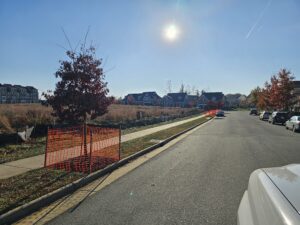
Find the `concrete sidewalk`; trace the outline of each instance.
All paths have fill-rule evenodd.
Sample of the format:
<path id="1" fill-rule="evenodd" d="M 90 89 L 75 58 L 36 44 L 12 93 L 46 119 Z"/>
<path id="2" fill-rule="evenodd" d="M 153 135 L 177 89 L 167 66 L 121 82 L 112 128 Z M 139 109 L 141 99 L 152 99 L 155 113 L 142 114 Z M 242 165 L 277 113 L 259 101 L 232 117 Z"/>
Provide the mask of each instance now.
<path id="1" fill-rule="evenodd" d="M 36 156 L 27 158 L 14 161 L 2 164 L 0 164 L 0 179 L 3 179 L 18 175 L 29 171 L 35 169 L 42 168 L 44 165 L 44 154 Z M 206 115 L 202 115 L 188 119 L 172 123 L 159 126 L 139 131 L 124 135 L 122 135 L 121 140 L 121 142 L 125 142 L 138 138 L 163 130 L 170 128 L 201 118 L 205 116 Z"/>

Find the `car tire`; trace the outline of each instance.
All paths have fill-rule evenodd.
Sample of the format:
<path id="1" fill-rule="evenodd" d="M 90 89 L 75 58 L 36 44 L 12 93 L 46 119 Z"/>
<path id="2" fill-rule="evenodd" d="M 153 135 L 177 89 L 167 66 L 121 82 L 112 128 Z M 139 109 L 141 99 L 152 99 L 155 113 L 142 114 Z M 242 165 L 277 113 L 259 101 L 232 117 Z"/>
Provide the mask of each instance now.
<path id="1" fill-rule="evenodd" d="M 286 130 L 288 130 L 289 129 L 286 125 Z"/>

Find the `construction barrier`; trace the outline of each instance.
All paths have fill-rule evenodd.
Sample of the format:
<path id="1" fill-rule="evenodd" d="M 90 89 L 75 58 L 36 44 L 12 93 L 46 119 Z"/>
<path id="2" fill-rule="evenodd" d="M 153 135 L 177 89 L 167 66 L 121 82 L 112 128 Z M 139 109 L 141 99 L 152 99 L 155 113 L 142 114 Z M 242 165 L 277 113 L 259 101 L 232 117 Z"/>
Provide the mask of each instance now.
<path id="1" fill-rule="evenodd" d="M 99 127 L 87 125 L 83 126 L 55 129 L 48 129 L 45 156 L 45 161 L 44 166 L 48 168 L 60 169 L 62 170 L 80 172 L 89 173 L 105 167 L 112 163 L 120 160 L 120 142 L 121 134 L 120 129 Z"/>
<path id="2" fill-rule="evenodd" d="M 218 109 L 213 109 L 215 110 L 210 110 L 206 112 L 206 116 L 215 117 L 216 115 L 216 111 L 217 113 Z"/>

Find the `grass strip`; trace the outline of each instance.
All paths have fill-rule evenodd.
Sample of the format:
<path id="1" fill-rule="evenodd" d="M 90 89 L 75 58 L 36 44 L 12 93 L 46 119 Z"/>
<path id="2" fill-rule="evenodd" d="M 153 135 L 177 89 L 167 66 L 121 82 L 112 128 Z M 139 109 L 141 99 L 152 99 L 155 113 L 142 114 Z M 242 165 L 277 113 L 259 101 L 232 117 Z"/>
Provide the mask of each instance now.
<path id="1" fill-rule="evenodd" d="M 42 154 L 45 152 L 45 145 L 46 139 L 44 136 L 43 138 L 39 138 L 35 139 L 28 143 L 11 144 L 1 145 L 0 148 L 0 164 L 3 163 L 13 161 L 20 159 L 26 158 Z"/>
<path id="2" fill-rule="evenodd" d="M 123 130 L 122 131 L 122 135 L 130 134 L 131 133 L 136 132 L 147 129 L 152 128 L 159 126 L 160 126 L 173 123 L 193 118 L 199 116 L 199 114 L 195 114 L 197 115 L 193 115 L 185 117 L 178 118 L 170 120 L 163 122 L 156 123 L 154 124 L 148 125 L 137 127 L 128 128 Z"/>
<path id="3" fill-rule="evenodd" d="M 78 173 L 71 173 L 64 171 L 43 168 L 41 169 L 33 170 L 20 175 L 0 180 L 0 215 L 12 209 L 29 202 L 35 199 L 53 191 L 70 183 L 84 176 L 84 174 Z"/>
<path id="4" fill-rule="evenodd" d="M 121 158 L 127 157 L 128 156 L 153 145 L 160 141 L 162 141 L 178 133 L 183 131 L 196 125 L 201 124 L 208 120 L 208 118 L 207 117 L 204 117 L 197 119 L 180 125 L 157 132 L 146 136 L 122 143 L 121 148 Z"/>

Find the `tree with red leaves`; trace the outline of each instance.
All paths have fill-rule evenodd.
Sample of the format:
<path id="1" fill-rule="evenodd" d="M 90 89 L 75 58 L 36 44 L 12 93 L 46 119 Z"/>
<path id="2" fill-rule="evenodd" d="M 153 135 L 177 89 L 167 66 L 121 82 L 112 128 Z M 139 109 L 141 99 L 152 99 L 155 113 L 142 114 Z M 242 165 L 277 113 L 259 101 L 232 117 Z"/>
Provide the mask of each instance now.
<path id="1" fill-rule="evenodd" d="M 278 81 L 279 97 L 279 105 L 278 103 L 279 108 L 284 110 L 288 110 L 292 107 L 291 106 L 295 104 L 295 96 L 293 93 L 294 88 L 294 84 L 293 81 L 295 77 L 291 75 L 291 72 L 285 69 L 281 69 L 278 74 L 278 78 L 279 82 Z"/>
<path id="2" fill-rule="evenodd" d="M 252 90 L 250 96 L 253 104 L 255 104 L 258 108 L 263 109 L 270 109 L 272 108 L 276 110 L 290 110 L 295 103 L 295 97 L 293 93 L 294 86 L 293 82 L 294 78 L 291 74 L 291 72 L 285 69 L 281 69 L 278 74 L 271 76 L 270 83 L 266 82 L 263 88 L 256 87 L 256 88 Z"/>
<path id="3" fill-rule="evenodd" d="M 267 82 L 265 82 L 265 84 L 264 88 L 262 88 L 258 94 L 257 108 L 261 109 L 261 110 L 265 109 L 266 110 L 270 110 L 271 106 L 270 99 L 270 93 L 271 95 L 270 91 L 271 85 Z"/>
<path id="4" fill-rule="evenodd" d="M 95 48 L 93 47 L 85 48 L 83 45 L 78 53 L 71 51 L 66 52 L 69 60 L 60 61 L 60 67 L 55 74 L 56 78 L 62 79 L 56 84 L 56 88 L 53 94 L 49 92 L 44 95 L 48 104 L 52 106 L 54 111 L 53 115 L 58 118 L 60 122 L 64 122 L 71 124 L 86 123 L 88 118 L 93 119 L 106 113 L 107 111 L 107 107 L 111 104 L 112 100 L 111 98 L 107 97 L 108 91 L 107 84 L 104 80 L 105 76 L 103 72 L 103 68 L 101 68 L 102 60 L 96 59 L 95 54 Z"/>
<path id="5" fill-rule="evenodd" d="M 251 104 L 256 106 L 258 104 L 259 98 L 261 92 L 261 88 L 258 86 L 252 90 L 250 94 L 250 102 Z"/>
<path id="6" fill-rule="evenodd" d="M 281 69 L 275 77 L 275 75 L 271 77 L 270 99 L 270 102 L 272 106 L 278 110 L 289 110 L 291 107 L 295 102 L 294 101 L 295 97 L 293 93 L 294 86 L 293 84 L 294 76 L 291 75 L 291 72 L 285 69 Z"/>
<path id="7" fill-rule="evenodd" d="M 272 106 L 272 108 L 277 109 L 278 109 L 280 104 L 279 99 L 279 94 L 280 96 L 278 85 L 279 81 L 277 77 L 274 75 L 273 75 L 270 80 L 271 84 L 270 89 L 270 106 Z"/>
<path id="8" fill-rule="evenodd" d="M 83 163 L 87 163 L 87 130 L 86 125 L 88 117 L 93 119 L 106 113 L 108 107 L 114 99 L 107 97 L 108 92 L 107 83 L 103 81 L 105 77 L 101 65 L 103 61 L 95 58 L 95 48 L 92 46 L 86 49 L 83 44 L 78 54 L 74 51 L 66 51 L 69 60 L 60 61 L 60 67 L 55 74 L 56 78 L 60 78 L 60 81 L 56 84 L 56 88 L 53 94 L 50 92 L 44 94 L 47 103 L 53 107 L 53 115 L 58 118 L 60 122 L 65 122 L 69 124 L 73 124 L 84 123 L 84 151 L 85 157 Z"/>

